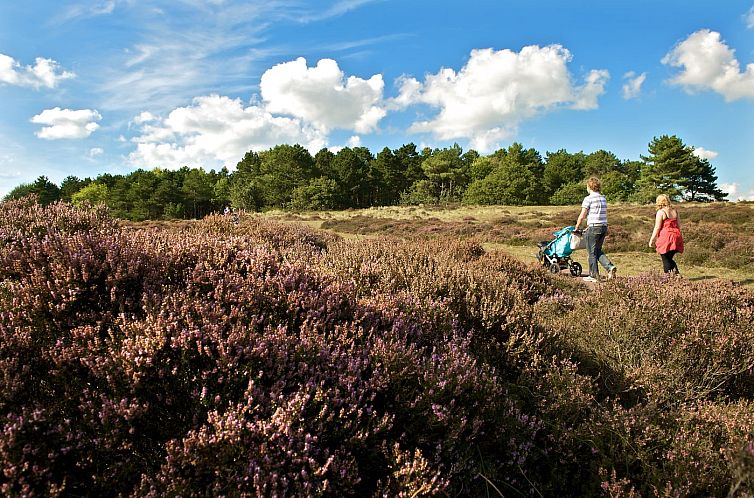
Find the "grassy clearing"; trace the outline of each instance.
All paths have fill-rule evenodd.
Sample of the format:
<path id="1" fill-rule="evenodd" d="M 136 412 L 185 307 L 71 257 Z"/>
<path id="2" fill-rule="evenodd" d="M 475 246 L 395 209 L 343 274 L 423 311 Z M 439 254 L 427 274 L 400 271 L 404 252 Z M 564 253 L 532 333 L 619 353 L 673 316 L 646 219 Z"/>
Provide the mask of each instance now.
<path id="1" fill-rule="evenodd" d="M 293 213 L 273 210 L 260 215 L 265 218 L 332 232 L 349 239 L 360 239 L 384 236 L 395 236 L 403 239 L 444 236 L 459 239 L 471 238 L 481 241 L 487 250 L 504 252 L 526 263 L 535 264 L 536 240 L 548 240 L 552 230 L 573 224 L 579 212 L 580 206 L 457 206 L 451 207 L 392 206 L 355 210 Z M 621 275 L 630 276 L 662 271 L 659 255 L 644 248 L 652 230 L 654 210 L 651 206 L 624 204 L 610 207 L 612 234 L 606 244 L 606 250 L 611 259 L 619 266 Z M 712 260 L 710 256 L 721 249 L 719 240 L 688 240 L 687 245 L 692 256 L 680 255 L 676 258 L 684 276 L 691 280 L 725 279 L 754 288 L 754 261 L 748 253 L 742 253 L 731 258 L 734 264 L 721 264 Z M 711 234 L 722 238 L 721 233 L 734 233 L 749 237 L 754 233 L 754 203 L 733 204 L 684 204 L 679 207 L 685 230 Z M 572 258 L 587 268 L 587 259 L 585 251 L 577 251 Z M 699 258 L 700 251 L 706 254 Z"/>

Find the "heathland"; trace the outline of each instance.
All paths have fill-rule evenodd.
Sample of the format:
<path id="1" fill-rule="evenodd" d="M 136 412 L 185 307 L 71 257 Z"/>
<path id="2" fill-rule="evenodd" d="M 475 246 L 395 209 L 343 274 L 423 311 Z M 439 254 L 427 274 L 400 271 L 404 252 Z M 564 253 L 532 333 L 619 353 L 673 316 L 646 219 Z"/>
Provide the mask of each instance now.
<path id="1" fill-rule="evenodd" d="M 334 212 L 213 215 L 198 221 L 126 223 L 112 217 L 104 207 L 41 206 L 26 198 L 0 204 L 0 489 L 6 496 L 751 496 L 754 492 L 754 226 L 751 203 L 684 204 L 679 207 L 688 249 L 678 260 L 682 277 L 659 274 L 660 260 L 647 245 L 654 209 L 635 205 L 611 205 L 608 251 L 621 268 L 617 279 L 587 287 L 569 275 L 552 275 L 535 263 L 536 243 L 575 221 L 578 207 L 384 208 Z"/>

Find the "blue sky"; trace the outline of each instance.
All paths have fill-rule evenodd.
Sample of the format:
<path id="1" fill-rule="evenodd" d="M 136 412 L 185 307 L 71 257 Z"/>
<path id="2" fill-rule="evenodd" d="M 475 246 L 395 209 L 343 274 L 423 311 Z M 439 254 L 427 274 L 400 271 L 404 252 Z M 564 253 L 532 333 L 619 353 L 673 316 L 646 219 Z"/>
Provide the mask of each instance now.
<path id="1" fill-rule="evenodd" d="M 138 168 L 233 167 L 247 150 L 264 150 L 279 143 L 300 143 L 314 153 L 322 147 L 367 146 L 374 153 L 411 142 L 421 146 L 442 147 L 456 144 L 488 153 L 517 141 L 542 153 L 564 149 L 570 152 L 609 150 L 622 159 L 638 160 L 654 136 L 677 135 L 716 167 L 719 183 L 735 198 L 754 199 L 754 1 L 620 0 L 603 1 L 521 0 L 338 0 L 307 2 L 296 0 L 95 0 L 89 1 L 31 0 L 0 2 L 0 195 L 43 174 L 58 184 L 65 176 L 94 177 L 102 173 L 127 173 Z"/>

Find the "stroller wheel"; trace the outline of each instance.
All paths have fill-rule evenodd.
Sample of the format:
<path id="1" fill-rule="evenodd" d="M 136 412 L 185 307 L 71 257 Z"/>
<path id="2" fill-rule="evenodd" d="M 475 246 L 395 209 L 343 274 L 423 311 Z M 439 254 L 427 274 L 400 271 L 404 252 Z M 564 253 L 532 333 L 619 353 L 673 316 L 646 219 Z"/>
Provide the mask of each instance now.
<path id="1" fill-rule="evenodd" d="M 559 265 L 557 262 L 550 264 L 549 269 L 550 273 L 557 274 L 559 274 L 561 270 Z"/>
<path id="2" fill-rule="evenodd" d="M 580 276 L 582 273 L 582 267 L 580 263 L 576 262 L 572 262 L 569 266 L 569 268 L 571 275 L 576 276 Z"/>

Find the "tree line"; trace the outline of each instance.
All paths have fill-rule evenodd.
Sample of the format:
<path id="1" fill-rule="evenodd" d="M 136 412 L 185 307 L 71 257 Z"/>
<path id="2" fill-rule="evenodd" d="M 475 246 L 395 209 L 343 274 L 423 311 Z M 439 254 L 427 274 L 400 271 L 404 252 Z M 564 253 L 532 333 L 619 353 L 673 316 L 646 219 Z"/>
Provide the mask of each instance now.
<path id="1" fill-rule="evenodd" d="M 33 183 L 19 185 L 5 196 L 5 200 L 36 194 L 42 205 L 61 200 L 75 203 L 105 203 L 117 217 L 133 220 L 199 218 L 228 206 L 253 212 L 268 209 L 329 210 L 378 206 L 457 203 L 477 205 L 566 205 L 580 203 L 585 194 L 584 180 L 590 176 L 600 176 L 603 193 L 609 201 L 647 203 L 663 192 L 678 200 L 699 201 L 723 201 L 727 195 L 718 188 L 715 169 L 708 160 L 694 155 L 693 149 L 676 136 L 656 136 L 648 145 L 648 154 L 639 160 L 621 160 L 609 151 L 571 153 L 561 149 L 543 156 L 533 148 L 526 149 L 519 142 L 486 156 L 472 150 L 464 151 L 457 143 L 451 147 L 419 150 L 412 142 L 393 150 L 385 146 L 375 157 L 367 147 L 343 148 L 336 153 L 324 148 L 313 156 L 301 145 L 278 145 L 265 151 L 245 153 L 233 173 L 222 167 L 219 171 L 185 167 L 174 171 L 156 168 L 150 171 L 141 169 L 126 175 L 101 174 L 94 179 L 69 176 L 58 186 L 42 175 Z"/>

